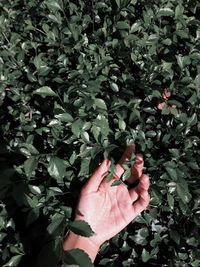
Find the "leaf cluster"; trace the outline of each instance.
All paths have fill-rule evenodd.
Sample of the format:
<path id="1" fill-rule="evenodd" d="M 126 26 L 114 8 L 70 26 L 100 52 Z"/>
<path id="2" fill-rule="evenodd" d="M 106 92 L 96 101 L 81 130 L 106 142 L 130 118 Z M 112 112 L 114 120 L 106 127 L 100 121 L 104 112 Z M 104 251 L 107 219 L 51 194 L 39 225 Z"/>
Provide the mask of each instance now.
<path id="1" fill-rule="evenodd" d="M 81 188 L 105 156 L 109 157 L 113 163 L 118 161 L 127 145 L 136 143 L 138 152 L 144 155 L 146 171 L 151 176 L 151 209 L 144 212 L 119 234 L 103 245 L 95 263 L 97 266 L 160 266 L 164 264 L 171 266 L 199 267 L 200 263 L 200 233 L 199 229 L 200 221 L 199 199 L 200 193 L 199 171 L 200 157 L 199 143 L 200 85 L 200 24 L 199 17 L 200 5 L 198 0 L 162 0 L 158 1 L 134 0 L 77 1 L 59 0 L 14 0 L 1 0 L 0 5 L 0 154 L 0 240 L 0 266 L 55 266 L 62 255 L 62 240 L 69 229 L 81 235 L 89 236 L 93 234 L 89 226 L 84 222 L 76 224 L 72 223 L 75 209 Z M 91 266 L 84 252 L 73 251 L 68 257 L 70 261 L 67 266 Z M 165 87 L 171 92 L 171 97 L 162 111 L 156 108 Z M 170 105 L 176 105 L 176 109 L 169 111 Z M 124 179 L 126 181 L 129 171 L 127 167 Z M 82 263 L 76 262 L 75 258 L 80 258 Z"/>

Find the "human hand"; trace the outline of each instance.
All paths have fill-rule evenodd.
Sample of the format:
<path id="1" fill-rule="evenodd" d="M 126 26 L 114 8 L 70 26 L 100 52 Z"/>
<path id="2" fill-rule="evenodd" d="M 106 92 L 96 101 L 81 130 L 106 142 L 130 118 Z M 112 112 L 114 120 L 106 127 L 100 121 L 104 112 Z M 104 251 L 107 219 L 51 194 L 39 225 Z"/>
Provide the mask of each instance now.
<path id="1" fill-rule="evenodd" d="M 142 176 L 142 170 L 145 165 L 141 154 L 137 155 L 135 163 L 131 169 L 132 175 L 126 182 L 133 183 L 138 178 L 140 178 L 140 182 L 137 187 L 128 190 L 127 186 L 123 183 L 117 186 L 110 186 L 113 182 L 121 177 L 125 170 L 121 165 L 128 160 L 130 160 L 132 152 L 136 149 L 133 144 L 132 146 L 128 146 L 119 162 L 116 166 L 116 173 L 110 182 L 107 182 L 105 178 L 111 163 L 109 159 L 104 159 L 101 165 L 97 169 L 82 189 L 76 215 L 74 220 L 84 220 L 88 222 L 92 229 L 97 235 L 90 237 L 90 240 L 97 245 L 100 245 L 114 236 L 122 230 L 138 215 L 148 206 L 150 197 L 147 191 L 150 185 L 148 176 L 144 174 Z"/>
<path id="2" fill-rule="evenodd" d="M 167 103 L 168 105 L 168 99 L 170 98 L 171 94 L 170 90 L 169 92 L 168 89 L 164 89 L 164 92 L 162 94 L 161 101 L 162 102 L 158 103 L 157 108 L 160 110 L 162 110 Z M 176 109 L 176 105 L 173 105 L 167 109 L 169 109 L 169 114 L 172 114 L 173 109 Z"/>
<path id="3" fill-rule="evenodd" d="M 131 175 L 127 181 L 128 183 L 133 184 L 139 177 L 140 181 L 139 184 L 134 188 L 130 189 L 123 183 L 116 186 L 110 186 L 113 182 L 121 177 L 125 170 L 122 165 L 131 158 L 131 154 L 135 151 L 135 146 L 132 145 L 127 147 L 120 160 L 116 166 L 116 170 L 115 174 L 110 182 L 107 182 L 105 178 L 108 172 L 109 167 L 111 163 L 109 159 L 104 159 L 103 161 L 82 189 L 76 212 L 75 220 L 84 220 L 89 223 L 89 224 L 96 235 L 86 238 L 70 233 L 64 242 L 63 246 L 64 250 L 75 248 L 80 248 L 86 251 L 93 262 L 99 249 L 105 241 L 113 237 L 123 229 L 138 215 L 148 206 L 150 200 L 150 196 L 147 191 L 150 184 L 148 175 L 142 174 L 142 170 L 144 166 L 143 156 L 137 153 L 135 162 L 131 168 Z"/>

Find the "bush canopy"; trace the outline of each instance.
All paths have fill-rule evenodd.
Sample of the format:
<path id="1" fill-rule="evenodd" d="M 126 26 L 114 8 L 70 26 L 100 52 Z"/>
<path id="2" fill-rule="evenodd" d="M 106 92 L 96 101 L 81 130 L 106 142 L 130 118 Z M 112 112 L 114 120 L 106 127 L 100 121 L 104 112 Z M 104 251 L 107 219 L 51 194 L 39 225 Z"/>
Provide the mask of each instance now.
<path id="1" fill-rule="evenodd" d="M 200 187 L 199 170 L 200 152 L 199 148 L 200 74 L 200 4 L 198 0 L 107 0 L 101 1 L 71 0 L 0 0 L 0 133 L 0 232 L 0 266 L 10 266 L 55 267 L 62 253 L 62 240 L 69 229 L 81 235 L 91 236 L 91 228 L 85 222 L 77 224 L 73 222 L 75 207 L 82 187 L 105 156 L 109 157 L 115 165 L 128 144 L 136 144 L 136 152 L 144 154 L 145 172 L 151 176 L 151 209 L 145 211 L 121 232 L 103 245 L 95 261 L 95 266 L 155 266 L 167 266 L 196 267 L 200 266 Z M 71 260 L 65 266 L 92 266 L 87 257 L 82 251 L 74 250 L 72 254 L 65 253 L 66 259 Z M 172 93 L 162 111 L 157 106 L 165 89 Z"/>

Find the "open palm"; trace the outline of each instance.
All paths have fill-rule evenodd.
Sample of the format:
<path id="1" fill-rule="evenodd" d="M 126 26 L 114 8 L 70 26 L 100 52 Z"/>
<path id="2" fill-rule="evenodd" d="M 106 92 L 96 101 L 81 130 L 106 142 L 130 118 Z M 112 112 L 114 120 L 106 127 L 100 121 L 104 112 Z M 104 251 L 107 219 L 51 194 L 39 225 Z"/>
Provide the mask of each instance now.
<path id="1" fill-rule="evenodd" d="M 77 208 L 75 220 L 86 220 L 96 234 L 89 239 L 98 246 L 118 233 L 123 229 L 138 215 L 149 205 L 150 197 L 147 191 L 149 187 L 149 177 L 144 174 L 142 176 L 142 170 L 144 166 L 144 162 L 141 154 L 136 155 L 136 160 L 131 169 L 131 175 L 127 181 L 132 184 L 136 179 L 140 178 L 140 182 L 137 187 L 130 189 L 123 183 L 116 186 L 110 186 L 116 179 L 120 179 L 125 170 L 122 166 L 125 161 L 130 160 L 132 152 L 135 150 L 135 145 L 127 146 L 127 148 L 116 166 L 116 172 L 111 181 L 107 182 L 105 178 L 108 172 L 109 167 L 111 163 L 108 159 L 104 159 L 102 163 L 88 181 L 82 190 Z"/>

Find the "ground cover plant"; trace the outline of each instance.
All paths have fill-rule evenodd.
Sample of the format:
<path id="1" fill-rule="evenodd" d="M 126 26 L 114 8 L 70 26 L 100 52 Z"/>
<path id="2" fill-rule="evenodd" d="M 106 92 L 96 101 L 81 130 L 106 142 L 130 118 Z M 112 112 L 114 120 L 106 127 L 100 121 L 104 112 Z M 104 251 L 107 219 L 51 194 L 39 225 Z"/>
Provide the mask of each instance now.
<path id="1" fill-rule="evenodd" d="M 81 188 L 102 160 L 108 156 L 115 164 L 127 145 L 135 143 L 138 152 L 143 154 L 146 168 L 145 172 L 150 175 L 152 184 L 149 191 L 152 197 L 150 209 L 145 211 L 119 234 L 103 245 L 94 266 L 167 266 L 196 267 L 200 266 L 200 191 L 199 168 L 200 154 L 199 150 L 200 72 L 200 5 L 198 0 L 137 0 L 71 1 L 67 0 L 0 0 L 0 7 L 0 146 L 0 266 L 55 266 L 62 253 L 62 240 L 68 229 L 83 235 L 91 235 L 90 226 L 83 223 L 79 225 L 73 224 L 73 215 Z M 82 266 L 91 266 L 86 256 L 80 252 L 74 251 L 76 258 L 81 259 Z M 161 96 L 167 89 L 171 94 L 161 110 L 158 105 L 163 101 Z M 67 255 L 71 260 L 68 264 L 79 264 L 73 260 L 74 255 Z M 128 168 L 125 177 L 130 172 Z"/>

